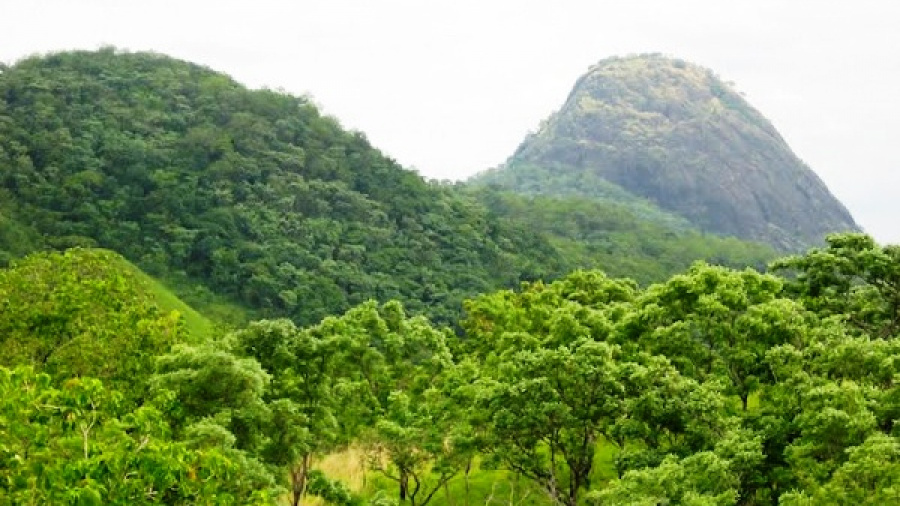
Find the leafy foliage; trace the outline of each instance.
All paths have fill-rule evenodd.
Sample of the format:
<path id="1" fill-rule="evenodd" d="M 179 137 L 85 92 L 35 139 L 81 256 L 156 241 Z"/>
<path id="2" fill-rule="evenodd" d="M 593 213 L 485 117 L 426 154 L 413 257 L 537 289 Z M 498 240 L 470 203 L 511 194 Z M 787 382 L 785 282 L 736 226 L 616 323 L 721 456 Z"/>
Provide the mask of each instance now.
<path id="1" fill-rule="evenodd" d="M 827 247 L 813 249 L 805 255 L 785 258 L 773 263 L 775 270 L 795 275 L 788 281 L 788 289 L 809 307 L 824 315 L 833 315 L 845 317 L 850 324 L 865 333 L 877 337 L 887 338 L 896 336 L 900 330 L 900 245 L 878 246 L 871 237 L 861 234 L 844 234 L 827 237 Z"/>
<path id="2" fill-rule="evenodd" d="M 748 269 L 742 272 L 697 263 L 685 274 L 673 276 L 665 283 L 652 286 L 636 301 L 636 310 L 624 320 L 616 339 L 625 343 L 638 343 L 653 353 L 666 356 L 676 364 L 683 373 L 701 380 L 713 377 L 728 378 L 729 392 L 739 395 L 745 408 L 749 397 L 758 387 L 759 383 L 771 379 L 768 367 L 763 360 L 767 351 L 773 346 L 789 342 L 799 342 L 808 326 L 809 315 L 801 305 L 781 296 L 782 283 L 778 278 Z"/>
<path id="3" fill-rule="evenodd" d="M 0 364 L 8 366 L 29 364 L 58 378 L 89 376 L 100 378 L 138 400 L 144 395 L 147 380 L 153 371 L 152 358 L 186 337 L 179 314 L 160 310 L 153 296 L 131 270 L 123 269 L 121 257 L 109 251 L 74 249 L 61 253 L 45 253 L 32 255 L 0 273 Z"/>
<path id="4" fill-rule="evenodd" d="M 49 375 L 36 373 L 28 367 L 9 369 L 0 367 L 0 466 L 4 471 L 0 486 L 0 504 L 185 504 L 269 504 L 268 491 L 257 482 L 252 481 L 238 463 L 216 450 L 196 450 L 183 443 L 172 440 L 167 424 L 157 409 L 147 406 L 131 411 L 124 408 L 121 395 L 105 389 L 98 380 L 73 378 L 56 387 Z"/>
<path id="5" fill-rule="evenodd" d="M 345 421 L 347 431 L 368 442 L 370 466 L 398 484 L 400 501 L 409 501 L 413 506 L 427 504 L 448 480 L 460 472 L 471 456 L 468 446 L 460 431 L 458 407 L 449 402 L 438 387 L 446 370 L 452 366 L 453 358 L 448 346 L 449 330 L 435 328 L 423 317 L 407 317 L 403 306 L 395 301 L 380 306 L 371 301 L 355 308 L 339 318 L 328 318 L 310 330 L 318 338 L 334 342 L 337 363 L 344 364 L 343 370 L 336 372 L 339 379 L 336 389 L 353 402 L 338 409 L 339 417 Z M 427 478 L 435 474 L 433 482 Z"/>

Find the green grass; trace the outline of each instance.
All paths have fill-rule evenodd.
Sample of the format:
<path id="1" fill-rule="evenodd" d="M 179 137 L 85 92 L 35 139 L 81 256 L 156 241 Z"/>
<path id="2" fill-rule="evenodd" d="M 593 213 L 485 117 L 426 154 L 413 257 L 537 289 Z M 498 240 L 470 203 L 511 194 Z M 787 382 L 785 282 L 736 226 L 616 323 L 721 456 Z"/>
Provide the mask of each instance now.
<path id="1" fill-rule="evenodd" d="M 549 506 L 553 503 L 545 492 L 533 482 L 510 471 L 490 469 L 482 466 L 483 460 L 477 457 L 467 477 L 462 472 L 452 479 L 434 495 L 428 506 L 460 506 L 491 505 L 518 506 L 522 505 Z M 398 484 L 377 472 L 365 469 L 365 455 L 359 448 L 351 448 L 328 456 L 315 465 L 331 478 L 343 482 L 350 490 L 368 500 L 378 497 L 396 499 L 398 495 Z M 617 477 L 614 464 L 617 449 L 613 444 L 601 443 L 596 449 L 592 479 L 592 488 L 602 488 Z M 426 493 L 420 492 L 420 501 Z M 322 503 L 310 502 L 317 506 Z"/>
<path id="2" fill-rule="evenodd" d="M 167 311 L 176 310 L 182 315 L 186 329 L 195 339 L 204 340 L 214 337 L 216 330 L 216 324 L 183 301 L 159 281 L 145 274 L 146 278 L 145 282 L 157 301 L 161 308 Z"/>
<path id="3" fill-rule="evenodd" d="M 529 480 L 505 470 L 481 469 L 477 461 L 467 477 L 461 473 L 449 481 L 442 489 L 437 492 L 428 504 L 430 506 L 502 505 L 522 505 L 549 506 L 553 504 L 546 493 Z M 370 499 L 380 494 L 389 498 L 395 498 L 399 495 L 397 483 L 375 472 L 369 472 L 366 488 L 360 492 L 363 496 Z M 425 486 L 419 494 L 420 501 L 426 494 Z"/>
<path id="4" fill-rule="evenodd" d="M 185 328 L 193 340 L 200 341 L 214 337 L 218 326 L 211 320 L 189 305 L 179 297 L 162 282 L 154 278 L 123 258 L 119 266 L 123 271 L 131 272 L 154 300 L 161 310 L 167 312 L 176 311 L 182 316 Z"/>
<path id="5" fill-rule="evenodd" d="M 220 327 L 226 329 L 233 329 L 243 327 L 251 321 L 261 318 L 259 314 L 248 308 L 239 304 L 228 298 L 212 291 L 208 288 L 183 274 L 174 273 L 159 279 L 160 281 L 182 300 Z"/>

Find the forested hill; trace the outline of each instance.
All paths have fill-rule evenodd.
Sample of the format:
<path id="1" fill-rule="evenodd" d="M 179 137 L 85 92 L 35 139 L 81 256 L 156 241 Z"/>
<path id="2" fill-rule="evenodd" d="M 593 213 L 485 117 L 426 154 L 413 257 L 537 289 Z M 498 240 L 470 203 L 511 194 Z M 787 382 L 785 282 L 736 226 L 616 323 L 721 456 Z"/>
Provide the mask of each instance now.
<path id="1" fill-rule="evenodd" d="M 844 206 L 831 194 L 821 180 L 795 155 L 770 122 L 729 85 L 711 71 L 686 62 L 655 54 L 602 60 L 579 79 L 562 108 L 543 122 L 537 132 L 527 137 L 505 165 L 474 178 L 476 183 L 489 183 L 520 192 L 563 195 L 578 194 L 646 206 L 648 202 L 681 217 L 706 231 L 762 241 L 790 251 L 822 243 L 827 232 L 860 230 Z"/>
<path id="2" fill-rule="evenodd" d="M 699 256 L 733 264 L 760 264 L 769 253 L 754 246 L 738 247 L 695 234 L 681 241 L 664 241 L 665 228 L 655 236 L 588 248 L 575 245 L 580 238 L 534 230 L 528 221 L 482 203 L 484 196 L 429 182 L 375 150 L 361 133 L 347 132 L 305 99 L 269 90 L 250 91 L 222 73 L 160 55 L 104 49 L 96 52 L 69 52 L 25 59 L 0 72 L 0 261 L 35 249 L 98 246 L 117 251 L 153 275 L 188 283 L 257 311 L 259 316 L 285 316 L 308 324 L 369 299 L 400 299 L 414 312 L 425 311 L 439 322 L 455 321 L 464 298 L 529 280 L 554 278 L 577 267 L 607 268 L 610 259 L 626 256 L 633 263 L 610 268 L 611 274 L 656 281 L 684 267 Z M 668 254 L 670 261 L 664 272 L 647 275 L 645 267 Z M 685 240 L 700 248 L 683 248 Z"/>
<path id="3" fill-rule="evenodd" d="M 227 76 L 193 64 L 149 53 L 125 54 L 109 49 L 96 52 L 71 52 L 24 60 L 0 75 L 0 156 L 3 202 L 18 205 L 6 210 L 21 226 L 37 231 L 54 248 L 101 245 L 119 252 L 154 275 L 181 271 L 218 293 L 228 295 L 249 306 L 311 322 L 369 299 L 403 299 L 415 308 L 449 306 L 466 296 L 557 272 L 552 248 L 534 236 L 502 230 L 487 219 L 485 210 L 430 184 L 373 149 L 362 134 L 347 132 L 305 99 L 265 90 L 251 92 Z"/>

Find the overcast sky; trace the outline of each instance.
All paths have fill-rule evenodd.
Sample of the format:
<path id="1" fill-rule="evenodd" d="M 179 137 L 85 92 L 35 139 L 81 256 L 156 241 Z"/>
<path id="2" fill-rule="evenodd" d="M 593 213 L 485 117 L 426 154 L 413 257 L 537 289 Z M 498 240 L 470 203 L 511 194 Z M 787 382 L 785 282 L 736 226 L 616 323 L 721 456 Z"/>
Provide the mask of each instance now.
<path id="1" fill-rule="evenodd" d="M 92 49 L 108 44 L 131 50 L 152 50 L 200 63 L 229 74 L 251 87 L 266 86 L 308 96 L 345 126 L 365 132 L 374 144 L 404 165 L 432 178 L 459 179 L 505 161 L 523 137 L 563 103 L 575 80 L 592 64 L 609 56 L 658 51 L 709 67 L 744 93 L 749 101 L 773 122 L 799 156 L 814 169 L 866 230 L 885 242 L 900 243 L 900 75 L 900 3 L 889 0 L 639 0 L 635 1 L 419 0 L 182 1 L 0 0 L 0 61 L 10 63 L 31 54 L 64 49 Z"/>

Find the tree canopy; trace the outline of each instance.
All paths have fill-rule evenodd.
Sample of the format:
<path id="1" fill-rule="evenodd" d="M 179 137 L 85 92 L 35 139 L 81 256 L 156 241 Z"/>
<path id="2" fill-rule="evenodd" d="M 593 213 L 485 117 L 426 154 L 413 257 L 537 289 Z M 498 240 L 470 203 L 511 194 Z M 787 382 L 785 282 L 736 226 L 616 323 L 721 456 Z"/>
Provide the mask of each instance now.
<path id="1" fill-rule="evenodd" d="M 8 502 L 135 502 L 170 504 L 303 503 L 312 495 L 334 504 L 407 504 L 420 506 L 495 499 L 497 483 L 523 483 L 522 499 L 541 505 L 684 504 L 722 505 L 891 503 L 900 480 L 897 470 L 896 420 L 900 419 L 900 345 L 894 329 L 894 246 L 881 246 L 861 234 L 830 236 L 827 247 L 774 263 L 787 276 L 699 264 L 648 288 L 598 271 L 577 271 L 550 283 L 539 281 L 469 299 L 457 332 L 407 312 L 400 301 L 368 301 L 310 326 L 299 326 L 287 319 L 263 320 L 203 339 L 179 339 L 180 315 L 162 315 L 141 286 L 105 270 L 112 253 L 86 250 L 34 255 L 0 272 L 8 329 L 0 380 L 0 454 L 6 474 L 0 497 Z M 373 481 L 357 489 L 319 467 L 328 455 L 357 450 Z M 494 482 L 492 491 L 478 490 L 479 479 Z M 62 353 L 78 342 L 77 353 Z"/>

